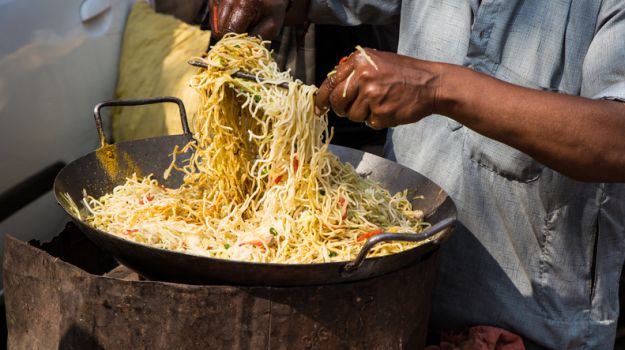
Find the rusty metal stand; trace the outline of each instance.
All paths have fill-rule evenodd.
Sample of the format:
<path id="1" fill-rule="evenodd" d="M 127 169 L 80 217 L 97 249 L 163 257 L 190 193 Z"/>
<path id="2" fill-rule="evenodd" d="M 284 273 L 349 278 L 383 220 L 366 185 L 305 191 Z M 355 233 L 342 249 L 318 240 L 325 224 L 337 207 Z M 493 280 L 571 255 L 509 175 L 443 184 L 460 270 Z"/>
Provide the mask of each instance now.
<path id="1" fill-rule="evenodd" d="M 337 349 L 418 349 L 424 346 L 434 273 L 435 253 L 419 264 L 374 279 L 345 284 L 280 288 L 273 287 L 199 286 L 141 280 L 136 274 L 115 263 L 100 252 L 71 225 L 50 244 L 38 247 L 7 236 L 5 244 L 4 279 L 10 349 Z"/>

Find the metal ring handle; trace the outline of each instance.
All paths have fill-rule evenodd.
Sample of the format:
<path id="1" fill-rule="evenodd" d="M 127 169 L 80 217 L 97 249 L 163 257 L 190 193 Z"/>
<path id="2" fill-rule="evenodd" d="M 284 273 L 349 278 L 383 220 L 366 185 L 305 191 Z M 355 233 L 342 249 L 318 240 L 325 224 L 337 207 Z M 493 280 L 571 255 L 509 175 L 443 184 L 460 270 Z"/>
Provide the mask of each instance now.
<path id="1" fill-rule="evenodd" d="M 433 225 L 423 232 L 418 234 L 402 233 L 388 233 L 386 232 L 372 237 L 364 244 L 357 257 L 352 261 L 346 264 L 343 269 L 346 272 L 352 272 L 359 268 L 372 248 L 380 243 L 393 241 L 420 242 L 429 238 L 447 228 L 454 227 L 456 223 L 456 219 L 452 218 L 447 218 Z"/>
<path id="2" fill-rule="evenodd" d="M 94 109 L 94 116 L 99 138 L 100 138 L 100 146 L 103 147 L 107 145 L 106 139 L 102 124 L 101 109 L 105 107 L 126 106 L 137 106 L 154 104 L 159 103 L 173 103 L 177 104 L 179 108 L 182 128 L 184 134 L 191 135 L 190 129 L 189 128 L 186 114 L 186 110 L 182 101 L 175 97 L 165 96 L 161 97 L 142 99 L 116 100 L 105 101 L 96 105 Z"/>

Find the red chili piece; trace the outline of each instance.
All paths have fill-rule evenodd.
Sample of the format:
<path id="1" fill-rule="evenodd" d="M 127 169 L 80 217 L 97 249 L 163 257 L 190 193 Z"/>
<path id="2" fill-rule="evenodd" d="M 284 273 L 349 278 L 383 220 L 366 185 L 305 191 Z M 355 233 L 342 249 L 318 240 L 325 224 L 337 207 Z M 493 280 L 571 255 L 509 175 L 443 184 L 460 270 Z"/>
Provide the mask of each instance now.
<path id="1" fill-rule="evenodd" d="M 251 245 L 262 249 L 264 252 L 265 248 L 265 247 L 262 242 L 261 242 L 257 240 L 253 240 L 255 241 L 244 242 L 239 244 L 239 246 L 247 245 Z"/>
<path id="2" fill-rule="evenodd" d="M 338 202 L 341 207 L 342 218 L 343 220 L 346 219 L 347 215 L 347 210 L 348 204 L 345 198 L 340 196 Z"/>
<path id="3" fill-rule="evenodd" d="M 384 230 L 382 229 L 378 229 L 380 230 L 376 230 L 365 233 L 357 237 L 356 241 L 362 241 L 374 236 L 377 235 L 384 233 Z"/>

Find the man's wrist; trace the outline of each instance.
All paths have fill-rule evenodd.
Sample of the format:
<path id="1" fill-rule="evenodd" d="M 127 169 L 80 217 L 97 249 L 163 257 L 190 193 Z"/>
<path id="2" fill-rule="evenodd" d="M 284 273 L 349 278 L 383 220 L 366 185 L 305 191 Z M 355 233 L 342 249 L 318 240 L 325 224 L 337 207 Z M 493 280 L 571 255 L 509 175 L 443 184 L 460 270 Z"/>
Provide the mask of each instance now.
<path id="1" fill-rule="evenodd" d="M 464 67 L 456 65 L 441 63 L 436 63 L 437 78 L 434 86 L 435 90 L 434 99 L 434 113 L 454 118 L 461 116 L 467 98 L 467 94 L 471 94 L 471 83 L 473 71 Z"/>

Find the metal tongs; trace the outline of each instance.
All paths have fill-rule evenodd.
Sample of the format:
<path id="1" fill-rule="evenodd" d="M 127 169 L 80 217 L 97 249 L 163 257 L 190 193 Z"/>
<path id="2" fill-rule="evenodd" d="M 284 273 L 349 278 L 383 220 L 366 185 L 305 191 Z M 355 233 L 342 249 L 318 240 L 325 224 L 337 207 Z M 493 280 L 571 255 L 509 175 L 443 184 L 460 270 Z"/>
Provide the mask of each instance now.
<path id="1" fill-rule="evenodd" d="M 237 71 L 232 73 L 232 77 L 245 80 L 263 83 L 266 80 L 260 78 L 253 74 L 245 71 Z M 186 62 L 193 66 L 203 68 L 209 68 L 208 64 L 200 60 L 193 59 Z M 288 83 L 269 83 L 282 88 L 288 89 Z"/>

